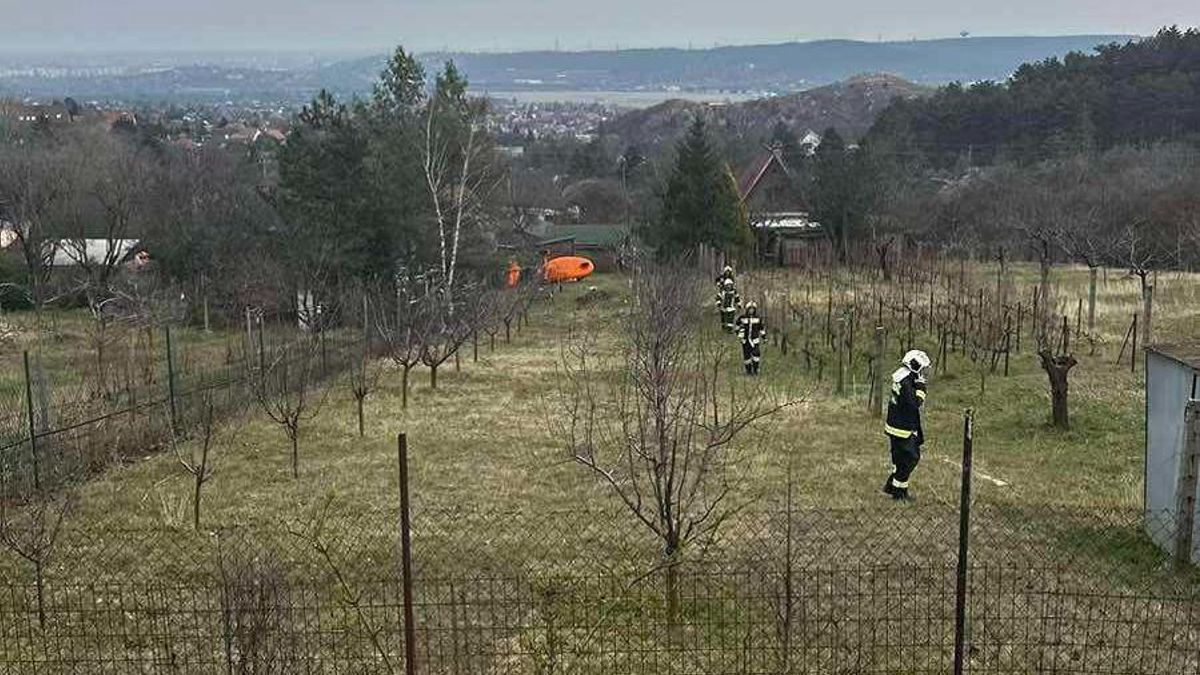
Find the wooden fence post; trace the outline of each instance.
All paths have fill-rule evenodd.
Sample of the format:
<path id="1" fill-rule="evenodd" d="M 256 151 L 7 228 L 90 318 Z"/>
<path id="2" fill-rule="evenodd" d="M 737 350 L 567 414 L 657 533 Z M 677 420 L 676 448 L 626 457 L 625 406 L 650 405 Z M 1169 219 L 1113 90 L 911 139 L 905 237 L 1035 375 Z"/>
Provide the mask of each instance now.
<path id="1" fill-rule="evenodd" d="M 31 372 L 28 351 L 23 351 L 23 357 L 26 395 L 28 422 L 28 428 L 34 486 L 36 491 L 41 492 L 39 462 L 39 453 L 37 445 L 37 436 L 32 390 Z"/>
<path id="2" fill-rule="evenodd" d="M 885 380 L 884 357 L 886 336 L 884 326 L 877 326 L 875 333 L 874 353 L 875 359 L 874 380 L 871 385 L 873 400 L 870 405 L 870 411 L 873 416 L 882 418 L 886 410 L 883 385 Z"/>
<path id="3" fill-rule="evenodd" d="M 164 326 L 167 368 L 168 386 L 168 398 L 171 430 L 173 434 L 178 431 L 175 386 L 175 377 L 170 325 Z"/>
<path id="4" fill-rule="evenodd" d="M 844 339 L 846 319 L 844 315 L 838 318 L 836 335 L 837 373 L 836 393 L 839 397 L 845 394 L 845 348 Z"/>

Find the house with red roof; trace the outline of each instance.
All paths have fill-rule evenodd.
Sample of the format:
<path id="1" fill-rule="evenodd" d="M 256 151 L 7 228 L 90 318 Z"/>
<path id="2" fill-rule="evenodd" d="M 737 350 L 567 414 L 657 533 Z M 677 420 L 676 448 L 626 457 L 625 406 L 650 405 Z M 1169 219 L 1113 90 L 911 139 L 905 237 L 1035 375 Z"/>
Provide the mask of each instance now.
<path id="1" fill-rule="evenodd" d="M 758 253 L 761 258 L 773 261 L 780 265 L 800 265 L 804 248 L 825 235 L 821 226 L 809 218 L 809 208 L 803 196 L 799 178 L 788 166 L 779 147 L 767 146 L 763 154 L 748 167 L 737 181 L 740 198 L 756 237 Z"/>

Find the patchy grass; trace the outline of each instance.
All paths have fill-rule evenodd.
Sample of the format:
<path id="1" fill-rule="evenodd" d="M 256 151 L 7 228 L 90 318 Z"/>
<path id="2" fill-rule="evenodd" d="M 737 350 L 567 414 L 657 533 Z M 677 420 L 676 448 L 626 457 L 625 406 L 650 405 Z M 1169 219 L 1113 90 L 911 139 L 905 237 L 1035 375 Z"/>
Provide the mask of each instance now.
<path id="1" fill-rule="evenodd" d="M 367 581 L 394 574 L 397 500 L 396 436 L 408 434 L 419 571 L 423 574 L 424 626 L 468 625 L 503 607 L 507 630 L 479 630 L 480 643 L 462 648 L 472 671 L 536 672 L 608 648 L 614 661 L 670 646 L 660 577 L 625 584 L 655 561 L 656 547 L 604 486 L 571 460 L 552 433 L 561 342 L 572 331 L 591 331 L 608 350 L 617 346 L 627 281 L 613 275 L 594 280 L 606 297 L 585 303 L 586 285 L 574 285 L 535 306 L 528 325 L 492 350 L 484 336 L 476 363 L 468 344 L 458 370 L 446 364 L 433 391 L 424 370 L 414 371 L 409 408 L 402 410 L 398 372 L 388 370 L 366 402 L 367 435 L 358 437 L 354 400 L 344 379 L 333 382 L 318 417 L 301 428 L 300 480 L 291 479 L 287 438 L 254 407 L 222 427 L 211 457 L 217 473 L 204 490 L 203 532 L 189 529 L 190 477 L 168 453 L 112 468 L 79 488 L 79 502 L 49 575 L 61 586 L 105 580 L 193 581 L 230 542 L 256 552 L 252 558 L 302 566 L 311 602 L 345 609 L 319 561 L 290 530 L 310 528 L 322 512 L 336 560 L 369 598 L 394 603 L 396 588 Z M 891 464 L 878 419 L 866 412 L 866 359 L 860 353 L 847 373 L 848 395 L 834 395 L 832 354 L 813 346 L 826 363 L 820 377 L 795 348 L 787 357 L 773 344 L 765 352 L 764 381 L 775 390 L 808 399 L 738 439 L 735 503 L 748 508 L 728 521 L 718 544 L 732 573 L 687 576 L 680 596 L 685 638 L 729 670 L 743 656 L 763 659 L 762 634 L 751 650 L 750 627 L 775 631 L 784 533 L 795 534 L 800 604 L 846 621 L 840 633 L 821 620 L 797 621 L 794 649 L 823 672 L 945 663 L 953 583 L 962 409 L 976 410 L 975 469 L 994 480 L 977 479 L 977 561 L 1030 566 L 989 595 L 974 597 L 981 626 L 989 610 L 1024 616 L 1029 589 L 1055 584 L 1053 612 L 1100 617 L 1117 594 L 1162 580 L 1167 562 L 1130 521 L 1087 514 L 1133 514 L 1141 505 L 1143 374 L 1112 365 L 1126 318 L 1139 306 L 1137 281 L 1111 279 L 1101 290 L 1098 354 L 1084 354 L 1072 375 L 1072 431 L 1052 429 L 1047 381 L 1029 347 L 1011 359 L 1011 376 L 989 375 L 981 392 L 979 370 L 965 355 L 953 354 L 930 384 L 925 457 L 913 480 L 923 506 L 905 510 L 878 493 Z M 1200 322 L 1197 276 L 1163 275 L 1159 280 L 1161 338 L 1183 337 Z M 809 304 L 809 326 L 790 325 L 794 348 L 822 330 L 826 293 L 806 293 L 799 277 L 773 274 L 762 283 Z M 925 621 L 933 641 L 922 654 L 905 656 L 874 638 L 898 613 Z M 1088 639 L 1069 626 L 1040 654 L 990 654 L 1020 672 L 1073 650 L 1071 639 Z M 1040 640 L 1014 621 L 992 625 L 988 638 L 999 645 Z M 1086 270 L 1055 270 L 1059 295 L 1086 293 Z M 1158 606 L 1142 597 L 1118 606 L 1128 622 L 1146 624 Z M 1087 557 L 1067 578 L 1032 568 L 1079 556 Z M 329 624 L 359 638 L 366 633 L 343 611 Z M 1177 648 L 1174 627 L 1138 648 Z M 27 565 L 0 555 L 0 571 L 26 579 Z M 463 572 L 480 576 L 459 586 L 436 578 Z M 1182 668 L 1194 667 L 1194 658 L 1179 650 L 1167 655 Z M 778 517 L 790 484 L 796 516 Z M 1036 282 L 1036 271 L 1017 266 L 1013 277 Z M 606 672 L 603 664 L 580 663 L 579 672 Z M 397 635 L 388 633 L 386 649 L 397 654 Z M 1051 507 L 1077 507 L 1061 519 Z M 1085 633 L 1103 622 L 1078 622 Z M 899 357 L 893 340 L 887 363 Z"/>

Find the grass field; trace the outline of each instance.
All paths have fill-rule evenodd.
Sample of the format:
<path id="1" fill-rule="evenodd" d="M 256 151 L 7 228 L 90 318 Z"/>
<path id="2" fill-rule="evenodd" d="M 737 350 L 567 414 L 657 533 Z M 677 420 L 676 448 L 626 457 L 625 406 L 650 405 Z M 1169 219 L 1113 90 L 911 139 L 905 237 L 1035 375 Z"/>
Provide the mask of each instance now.
<path id="1" fill-rule="evenodd" d="M 366 399 L 367 434 L 359 438 L 355 405 L 345 379 L 333 381 L 317 418 L 302 426 L 299 481 L 291 478 L 286 437 L 254 407 L 221 428 L 211 455 L 217 473 L 204 490 L 201 533 L 190 533 L 191 478 L 168 453 L 113 468 L 82 486 L 51 576 L 66 584 L 133 579 L 182 581 L 199 566 L 197 552 L 212 548 L 212 532 L 236 525 L 257 549 L 294 557 L 312 555 L 287 530 L 311 527 L 317 513 L 326 515 L 325 533 L 339 543 L 344 570 L 364 579 L 395 564 L 394 527 L 397 502 L 396 435 L 408 434 L 419 569 L 432 576 L 476 569 L 511 572 L 513 563 L 558 570 L 601 570 L 630 550 L 651 565 L 656 551 L 608 489 L 572 460 L 553 433 L 561 343 L 569 330 L 586 330 L 615 346 L 628 290 L 622 276 L 600 276 L 592 284 L 608 293 L 602 302 L 581 303 L 588 286 L 574 285 L 534 305 L 528 324 L 507 343 L 500 336 L 494 349 L 481 338 L 476 363 L 469 343 L 460 356 L 461 370 L 446 365 L 432 390 L 422 370 L 415 371 L 408 409 L 401 409 L 398 371 L 385 364 L 379 388 Z M 1100 289 L 1096 355 L 1083 343 L 1075 351 L 1081 362 L 1071 375 L 1072 431 L 1052 428 L 1047 380 L 1029 346 L 1012 355 L 1010 376 L 989 375 L 981 392 L 980 371 L 965 355 L 953 354 L 931 381 L 926 417 L 927 448 L 913 483 L 921 505 L 904 513 L 879 492 L 890 466 L 880 422 L 866 413 L 865 357 L 849 368 L 848 395 L 834 395 L 829 352 L 820 378 L 794 347 L 786 357 L 773 345 L 765 351 L 764 380 L 775 391 L 806 399 L 737 439 L 734 502 L 746 510 L 726 527 L 746 541 L 738 556 L 764 540 L 780 546 L 779 528 L 761 515 L 782 507 L 790 482 L 794 508 L 826 516 L 832 539 L 806 542 L 807 555 L 824 566 L 896 559 L 898 552 L 938 564 L 953 560 L 963 408 L 975 409 L 975 499 L 981 510 L 1016 528 L 1061 509 L 1102 516 L 1095 523 L 1064 521 L 1030 538 L 1071 555 L 1083 551 L 1108 561 L 1089 573 L 1090 584 L 1116 570 L 1130 577 L 1160 569 L 1163 558 L 1131 529 L 1102 530 L 1105 523 L 1133 523 L 1142 506 L 1143 370 L 1113 365 L 1130 318 L 1141 307 L 1138 282 L 1110 271 Z M 1156 336 L 1167 343 L 1200 334 L 1200 275 L 1162 274 L 1158 280 Z M 828 291 L 807 291 L 803 278 L 771 270 L 740 279 L 744 295 L 771 294 L 810 304 L 811 317 L 824 316 Z M 1062 311 L 1074 317 L 1075 299 L 1086 295 L 1087 270 L 1055 269 L 1054 280 Z M 944 610 L 946 577 L 940 572 L 931 577 L 927 613 Z M 822 330 L 815 318 L 808 327 L 788 321 L 793 346 Z M 1012 276 L 1023 294 L 1036 282 L 1036 269 L 1018 266 Z M 23 562 L 0 556 L 0 570 L 22 576 Z M 841 303 L 864 281 L 847 279 L 836 292 Z M 970 269 L 979 285 L 995 273 L 981 264 Z M 1151 602 L 1126 619 L 1135 623 L 1156 610 Z M 891 341 L 886 372 L 900 354 Z M 996 628 L 998 641 L 1020 627 Z M 546 635 L 525 634 L 521 639 L 546 641 Z M 910 521 L 896 531 L 896 517 Z"/>
<path id="2" fill-rule="evenodd" d="M 409 433 L 415 497 L 420 508 L 567 509 L 610 499 L 604 489 L 571 461 L 550 431 L 562 339 L 573 324 L 602 335 L 615 336 L 625 286 L 620 277 L 600 277 L 596 284 L 613 294 L 604 304 L 576 305 L 584 286 L 568 287 L 552 301 L 537 303 L 528 325 L 507 345 L 500 336 L 494 353 L 482 339 L 476 364 L 469 343 L 461 356 L 461 372 L 448 368 L 435 391 L 416 370 L 409 409 L 399 407 L 399 375 L 388 366 L 366 403 L 367 435 L 358 438 L 353 398 L 344 379 L 333 383 L 317 418 L 304 426 L 301 443 L 302 480 L 289 478 L 283 433 L 253 408 L 219 435 L 213 454 L 218 473 L 206 490 L 205 522 L 217 526 L 286 517 L 331 493 L 349 509 L 367 512 L 395 505 L 395 434 Z M 976 469 L 1003 482 L 981 481 L 981 498 L 1024 504 L 1078 505 L 1105 508 L 1140 508 L 1144 394 L 1141 370 L 1112 364 L 1129 318 L 1140 303 L 1136 280 L 1111 278 L 1101 290 L 1098 327 L 1102 342 L 1096 357 L 1079 347 L 1080 365 L 1072 372 L 1072 432 L 1060 432 L 1049 427 L 1049 394 L 1045 376 L 1028 347 L 1011 358 L 1011 377 L 989 376 L 982 394 L 976 367 L 956 353 L 931 383 L 927 412 L 929 445 L 915 482 L 925 499 L 950 504 L 957 501 L 961 414 L 966 406 L 976 409 Z M 771 386 L 807 399 L 806 404 L 786 410 L 738 443 L 745 463 L 739 489 L 742 500 L 779 499 L 791 464 L 801 507 L 854 507 L 879 504 L 878 488 L 889 467 L 879 425 L 866 415 L 863 358 L 851 370 L 858 386 L 846 398 L 832 395 L 832 365 L 818 384 L 815 371 L 806 373 L 795 351 L 787 357 L 768 347 L 763 375 Z M 189 499 L 188 477 L 171 456 L 161 456 L 114 469 L 83 487 L 77 520 L 99 518 L 126 526 L 178 526 L 176 503 Z M 1200 276 L 1173 275 L 1159 279 L 1157 335 L 1166 342 L 1200 333 Z M 1064 297 L 1086 292 L 1086 271 L 1058 270 L 1055 274 Z"/>

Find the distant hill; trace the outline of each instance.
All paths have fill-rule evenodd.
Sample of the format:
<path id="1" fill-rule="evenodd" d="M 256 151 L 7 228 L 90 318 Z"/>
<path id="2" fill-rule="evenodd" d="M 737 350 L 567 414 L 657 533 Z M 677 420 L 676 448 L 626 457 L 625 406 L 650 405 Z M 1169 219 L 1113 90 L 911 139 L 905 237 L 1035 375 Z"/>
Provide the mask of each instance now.
<path id="1" fill-rule="evenodd" d="M 560 89 L 620 90 L 678 88 L 704 90 L 791 92 L 840 81 L 862 72 L 887 72 L 918 83 L 933 84 L 1007 78 L 1020 64 L 1075 52 L 1091 53 L 1098 45 L 1129 41 L 1132 37 L 1112 34 L 1050 37 L 981 37 L 899 42 L 870 42 L 834 40 L 690 50 L 670 49 L 570 52 L 526 52 L 506 54 L 447 53 L 422 56 L 431 67 L 452 58 L 466 73 L 476 88 L 495 90 Z M 368 71 L 379 70 L 378 61 Z"/>
<path id="2" fill-rule="evenodd" d="M 604 126 L 601 133 L 615 135 L 625 142 L 651 149 L 673 141 L 681 135 L 697 111 L 705 111 L 716 127 L 728 138 L 756 141 L 769 135 L 775 124 L 782 122 L 801 136 L 808 129 L 819 133 L 831 126 L 852 137 L 860 136 L 870 128 L 877 116 L 897 98 L 917 98 L 932 94 L 934 90 L 891 75 L 875 74 L 854 76 L 845 81 L 794 94 L 720 106 L 674 100 L 649 108 L 625 113 Z"/>
<path id="3" fill-rule="evenodd" d="M 866 42 L 835 40 L 689 50 L 673 49 L 567 52 L 542 51 L 501 54 L 435 53 L 420 55 L 430 72 L 452 58 L 468 76 L 476 92 L 549 91 L 713 91 L 787 94 L 837 82 L 863 72 L 886 72 L 924 85 L 1006 79 L 1021 64 L 1078 52 L 1091 53 L 1098 45 L 1127 42 L 1131 36 L 1088 35 L 1051 37 L 988 37 L 901 42 Z M 196 55 L 194 63 L 119 60 L 97 56 L 94 64 L 75 58 L 68 67 L 56 60 L 13 63 L 0 59 L 0 95 L 141 100 L 304 101 L 321 87 L 343 96 L 367 94 L 385 63 L 386 55 L 328 61 L 276 60 L 258 65 L 246 60 L 232 61 L 219 55 Z"/>

